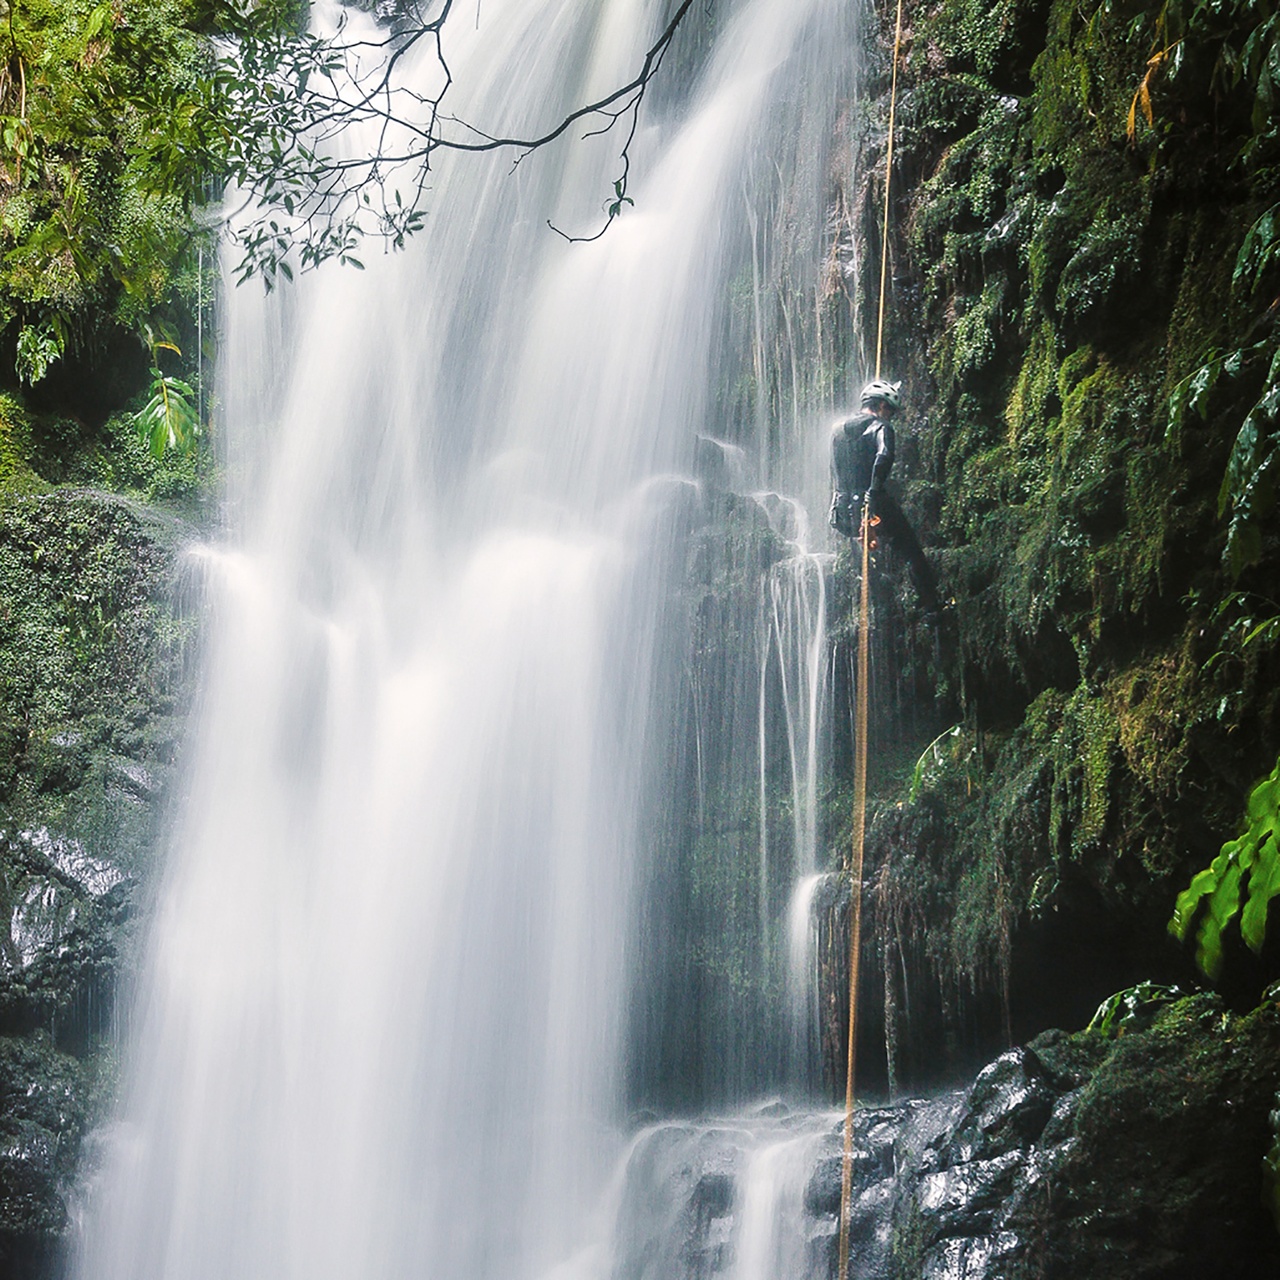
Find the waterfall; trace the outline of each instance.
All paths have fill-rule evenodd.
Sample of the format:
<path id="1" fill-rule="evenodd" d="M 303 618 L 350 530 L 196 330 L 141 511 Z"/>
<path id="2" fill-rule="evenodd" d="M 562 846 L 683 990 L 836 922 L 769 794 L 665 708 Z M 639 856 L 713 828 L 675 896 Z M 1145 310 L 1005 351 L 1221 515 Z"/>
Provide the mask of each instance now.
<path id="1" fill-rule="evenodd" d="M 472 1280 L 542 1276 L 578 1255 L 624 1144 L 634 1042 L 635 966 L 669 761 L 661 753 L 683 641 L 669 603 L 682 571 L 679 533 L 689 525 L 695 436 L 710 429 L 769 459 L 768 483 L 820 502 L 820 403 L 795 326 L 768 330 L 758 274 L 788 252 L 818 273 L 829 139 L 853 63 L 852 12 L 823 0 L 741 0 L 697 8 L 711 52 L 682 57 L 688 85 L 655 90 L 632 150 L 634 203 L 597 243 L 567 245 L 545 223 L 589 232 L 617 172 L 617 138 L 571 139 L 512 168 L 510 157 L 445 159 L 436 171 L 426 228 L 402 255 L 366 256 L 367 271 L 326 268 L 271 297 L 231 289 L 224 310 L 218 391 L 227 453 L 227 533 L 200 551 L 210 582 L 211 635 L 189 771 L 136 994 L 122 1107 L 77 1266 L 85 1280 L 368 1280 L 415 1275 Z M 660 0 L 486 0 L 476 17 L 448 26 L 453 112 L 491 130 L 542 123 L 628 79 L 665 18 Z M 787 395 L 747 415 L 730 392 L 751 368 L 789 379 Z M 734 306 L 756 261 L 751 350 L 737 345 Z M 813 687 L 797 728 L 796 757 L 815 761 Z M 805 773 L 797 839 L 813 857 L 813 780 Z M 714 1054 L 746 1060 L 751 1048 L 708 1029 Z"/>
<path id="2" fill-rule="evenodd" d="M 829 556 L 811 550 L 807 514 L 799 503 L 771 494 L 757 495 L 787 538 L 787 554 L 773 565 L 762 583 L 762 610 L 765 622 L 758 707 L 761 811 L 766 811 L 770 781 L 767 770 L 769 725 L 776 720 L 783 730 L 792 829 L 791 892 L 785 919 L 785 1014 L 788 1028 L 787 1082 L 791 1090 L 804 1096 L 818 1080 L 816 934 L 813 916 L 814 897 L 820 883 L 819 862 L 818 788 L 825 756 L 822 730 L 830 693 L 827 680 L 827 578 Z M 776 668 L 776 695 L 781 714 L 771 714 L 769 668 Z M 768 854 L 768 823 L 761 822 L 762 881 Z"/>

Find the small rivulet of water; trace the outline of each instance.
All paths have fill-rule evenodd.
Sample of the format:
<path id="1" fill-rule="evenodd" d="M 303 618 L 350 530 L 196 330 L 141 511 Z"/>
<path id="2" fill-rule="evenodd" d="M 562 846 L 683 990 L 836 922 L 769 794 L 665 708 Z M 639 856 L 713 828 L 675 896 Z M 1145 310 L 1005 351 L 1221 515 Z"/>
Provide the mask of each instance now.
<path id="1" fill-rule="evenodd" d="M 78 1272 L 86 1280 L 521 1280 L 580 1260 L 627 1142 L 662 1144 L 654 1133 L 628 1137 L 629 1013 L 641 894 L 667 772 L 664 682 L 679 670 L 685 637 L 670 622 L 697 435 L 733 437 L 759 466 L 751 481 L 822 502 L 821 404 L 803 398 L 804 343 L 790 344 L 790 408 L 739 415 L 724 392 L 746 370 L 767 373 L 790 328 L 768 335 L 769 227 L 786 226 L 816 281 L 823 248 L 826 151 L 854 60 L 854 7 L 823 0 L 716 0 L 692 17 L 688 44 L 644 112 L 632 152 L 634 205 L 594 244 L 566 244 L 545 223 L 590 234 L 617 175 L 619 138 L 570 139 L 511 168 L 511 156 L 448 158 L 437 165 L 425 229 L 401 255 L 365 255 L 366 272 L 326 268 L 273 295 L 227 290 L 219 372 L 228 482 L 226 535 L 200 550 L 211 580 L 211 637 L 188 774 L 132 1015 L 122 1106 L 89 1215 Z M 534 132 L 629 79 L 670 13 L 663 0 L 488 0 L 446 29 L 453 113 L 490 131 Z M 816 699 L 811 647 L 820 589 L 807 562 L 769 588 L 782 661 L 808 682 L 792 696 L 798 843 L 812 861 Z M 804 1125 L 748 1152 L 740 1275 L 787 1276 L 793 1244 L 764 1221 L 795 1219 L 788 1168 L 812 1136 Z M 707 1025 L 708 1054 L 720 1053 L 726 1028 Z"/>

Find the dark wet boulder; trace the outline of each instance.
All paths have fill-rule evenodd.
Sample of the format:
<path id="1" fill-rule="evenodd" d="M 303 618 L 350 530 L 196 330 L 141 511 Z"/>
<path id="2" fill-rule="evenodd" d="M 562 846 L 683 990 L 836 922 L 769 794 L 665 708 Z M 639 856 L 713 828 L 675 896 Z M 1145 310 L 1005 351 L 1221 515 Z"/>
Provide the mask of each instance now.
<path id="1" fill-rule="evenodd" d="M 1030 1046 L 1003 1055 L 981 1072 L 950 1129 L 924 1151 L 917 1167 L 903 1172 L 903 1187 L 893 1209 L 899 1252 L 895 1280 L 1129 1280 L 1173 1280 L 1280 1275 L 1280 1239 L 1262 1203 L 1263 1159 L 1272 1136 L 1268 1117 L 1280 1071 L 1280 1009 L 1270 1005 L 1245 1016 L 1231 1015 L 1213 996 L 1182 1000 L 1159 1013 L 1150 1026 L 1109 1039 L 1095 1033 L 1046 1033 Z"/>
<path id="2" fill-rule="evenodd" d="M 1280 1073 L 1280 1009 L 1271 1004 L 1242 1017 L 1228 1013 L 1214 997 L 1197 995 L 1162 1010 L 1148 1029 L 1119 1037 L 1078 1096 L 1058 1162 L 1009 1214 L 1010 1225 L 1026 1242 L 1020 1266 L 1009 1273 L 1011 1279 L 1071 1280 L 1082 1275 L 1097 1280 L 1206 1280 L 1280 1275 L 1280 1238 L 1263 1204 L 1263 1161 L 1271 1139 L 1269 1114 Z"/>
<path id="3" fill-rule="evenodd" d="M 1039 1139 L 1051 1115 L 1059 1093 L 1036 1053 L 1026 1048 L 1016 1048 L 999 1057 L 980 1072 L 966 1100 L 962 1121 L 938 1152 L 939 1168 L 945 1170 L 973 1161 L 992 1161 L 1012 1152 L 1026 1150 Z"/>
<path id="4" fill-rule="evenodd" d="M 944 1170 L 924 1174 L 920 1179 L 917 1192 L 919 1210 L 929 1227 L 929 1236 L 933 1241 L 952 1236 L 969 1236 L 985 1234 L 994 1228 L 1011 1196 L 1026 1159 L 1026 1151 L 1012 1150 L 992 1159 L 958 1163 Z"/>

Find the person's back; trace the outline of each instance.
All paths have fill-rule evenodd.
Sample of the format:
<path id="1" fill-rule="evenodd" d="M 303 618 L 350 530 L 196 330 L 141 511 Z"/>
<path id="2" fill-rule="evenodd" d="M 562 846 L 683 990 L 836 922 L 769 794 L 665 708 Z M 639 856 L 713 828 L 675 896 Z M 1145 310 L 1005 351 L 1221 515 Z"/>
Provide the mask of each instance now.
<path id="1" fill-rule="evenodd" d="M 867 494 L 881 491 L 892 469 L 895 450 L 894 431 L 888 419 L 868 407 L 837 425 L 832 432 L 832 469 L 833 489 L 832 524 L 841 533 L 852 537 L 861 519 L 854 521 L 853 516 Z"/>
<path id="2" fill-rule="evenodd" d="M 894 498 L 884 488 L 894 463 L 895 441 L 892 419 L 901 407 L 900 384 L 875 379 L 862 389 L 861 411 L 833 428 L 831 461 L 833 494 L 829 520 L 833 528 L 846 537 L 860 537 L 864 511 L 889 544 L 906 559 L 922 603 L 928 612 L 936 613 L 939 603 L 934 576 L 915 533 Z"/>

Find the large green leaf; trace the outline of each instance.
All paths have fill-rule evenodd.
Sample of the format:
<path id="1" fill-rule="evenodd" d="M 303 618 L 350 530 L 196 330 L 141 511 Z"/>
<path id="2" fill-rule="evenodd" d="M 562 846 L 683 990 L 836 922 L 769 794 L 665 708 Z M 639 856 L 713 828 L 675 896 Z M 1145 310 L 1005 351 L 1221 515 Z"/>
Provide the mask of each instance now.
<path id="1" fill-rule="evenodd" d="M 194 447 L 199 435 L 199 418 L 194 406 L 195 392 L 187 383 L 156 371 L 153 378 L 151 398 L 134 417 L 135 427 L 142 442 L 148 446 L 153 457 L 160 459 L 169 448 L 188 450 Z"/>
<path id="2" fill-rule="evenodd" d="M 1223 933 L 1238 916 L 1242 939 L 1257 953 L 1264 943 L 1270 901 L 1280 892 L 1280 759 L 1275 769 L 1252 788 L 1246 802 L 1245 828 L 1237 838 L 1225 842 L 1209 867 L 1199 872 L 1178 896 L 1168 929 L 1180 940 L 1185 939 L 1196 917 L 1201 916 L 1197 937 L 1197 963 L 1211 979 L 1219 976 L 1223 957 Z"/>

